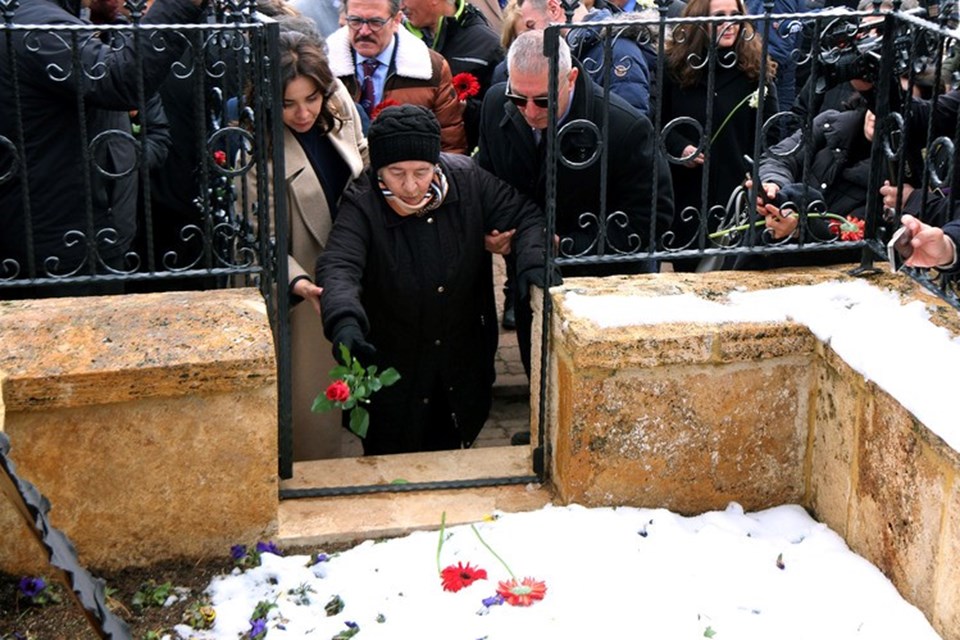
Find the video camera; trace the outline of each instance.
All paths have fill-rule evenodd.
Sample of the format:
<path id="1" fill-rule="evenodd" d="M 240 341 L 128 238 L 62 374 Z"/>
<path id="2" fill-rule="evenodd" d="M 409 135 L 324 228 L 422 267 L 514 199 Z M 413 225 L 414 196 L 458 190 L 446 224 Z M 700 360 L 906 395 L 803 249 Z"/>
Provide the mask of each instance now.
<path id="1" fill-rule="evenodd" d="M 820 51 L 818 56 L 820 71 L 815 88 L 819 94 L 845 81 L 859 79 L 869 82 L 876 82 L 879 75 L 884 40 L 888 37 L 893 38 L 893 57 L 891 69 L 897 77 L 907 74 L 912 63 L 919 71 L 935 54 L 934 45 L 921 37 L 915 46 L 914 26 L 909 23 L 900 21 L 893 22 L 890 35 L 886 33 L 888 22 L 881 16 L 857 14 L 836 16 L 824 24 L 824 19 L 807 21 L 805 29 L 814 30 L 824 25 L 820 34 Z M 924 8 L 917 8 L 902 13 L 925 15 Z M 808 32 L 807 36 L 812 39 L 813 35 Z"/>

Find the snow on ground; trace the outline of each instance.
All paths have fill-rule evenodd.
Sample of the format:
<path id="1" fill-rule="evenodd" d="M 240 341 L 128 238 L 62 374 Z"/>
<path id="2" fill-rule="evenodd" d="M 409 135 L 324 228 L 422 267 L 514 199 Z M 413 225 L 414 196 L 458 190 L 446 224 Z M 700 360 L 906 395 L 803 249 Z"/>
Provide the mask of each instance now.
<path id="1" fill-rule="evenodd" d="M 347 638 L 354 629 L 359 639 L 506 640 L 536 638 L 648 638 L 652 640 L 680 640 L 709 637 L 720 640 L 901 639 L 921 640 L 938 637 L 920 611 L 903 600 L 879 570 L 847 548 L 841 537 L 794 505 L 747 514 L 733 503 L 727 510 L 686 518 L 662 509 L 551 507 L 528 513 L 504 514 L 476 526 L 486 543 L 511 566 L 518 579 L 529 576 L 546 582 L 546 597 L 528 607 L 483 604 L 510 575 L 468 526 L 447 528 L 440 566 L 461 562 L 485 569 L 489 576 L 453 593 L 442 590 L 437 563 L 438 532 L 420 532 L 380 543 L 369 541 L 308 568 L 308 556 L 282 557 L 265 552 L 261 566 L 213 580 L 209 588 L 217 614 L 215 629 L 206 633 L 180 627 L 182 638 L 234 640 L 251 629 L 250 615 L 260 600 L 277 604 L 268 614 L 265 638 Z M 732 293 L 724 304 L 687 295 L 650 298 L 565 294 L 571 310 L 604 326 L 677 321 L 723 322 L 795 320 L 806 325 L 856 370 L 879 385 L 956 449 L 960 448 L 960 436 L 950 408 L 955 368 L 960 361 L 960 342 L 930 323 L 921 302 L 902 304 L 898 296 L 860 281 Z M 343 599 L 343 611 L 328 617 L 325 607 L 335 595 Z"/>
<path id="2" fill-rule="evenodd" d="M 202 632 L 181 627 L 182 638 L 234 640 L 250 629 L 250 616 L 260 599 L 275 603 L 266 626 L 268 640 L 299 638 L 329 639 L 357 624 L 359 639 L 504 640 L 538 638 L 606 638 L 779 640 L 822 639 L 921 640 L 939 638 L 920 611 L 903 600 L 878 569 L 848 549 L 841 537 L 794 505 L 748 514 L 733 502 L 726 510 L 685 518 L 664 509 L 553 507 L 527 513 L 505 514 L 475 525 L 484 540 L 510 567 L 518 578 L 529 576 L 546 582 L 546 596 L 528 607 L 505 604 L 485 606 L 483 600 L 494 595 L 498 582 L 511 576 L 467 525 L 447 528 L 440 561 L 442 567 L 460 562 L 485 569 L 489 576 L 455 593 L 443 591 L 437 567 L 438 530 L 380 542 L 368 541 L 309 568 L 307 555 L 284 557 L 263 553 L 261 566 L 215 579 L 208 588 L 218 615 L 214 630 Z M 336 595 L 345 603 L 341 612 L 328 617 L 324 606 Z M 308 604 L 296 594 L 307 594 Z"/>

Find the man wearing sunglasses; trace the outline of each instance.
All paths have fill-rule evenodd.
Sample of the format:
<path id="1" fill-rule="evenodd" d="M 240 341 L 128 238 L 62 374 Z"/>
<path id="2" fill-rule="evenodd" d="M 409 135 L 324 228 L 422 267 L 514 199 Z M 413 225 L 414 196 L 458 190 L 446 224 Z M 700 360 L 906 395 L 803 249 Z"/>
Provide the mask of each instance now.
<path id="1" fill-rule="evenodd" d="M 448 62 L 401 26 L 400 0 L 346 0 L 345 25 L 331 34 L 327 40 L 330 69 L 342 81 L 357 103 L 371 118 L 375 117 L 384 104 L 412 104 L 425 107 L 434 113 L 441 125 L 441 145 L 443 152 L 466 153 L 467 144 L 463 121 L 463 107 L 452 84 L 452 76 Z"/>
<path id="2" fill-rule="evenodd" d="M 559 38 L 558 93 L 555 108 L 558 121 L 558 150 L 573 166 L 557 162 L 556 228 L 561 256 L 594 255 L 600 231 L 595 221 L 581 224 L 585 213 L 591 221 L 607 215 L 605 254 L 644 252 L 650 247 L 651 219 L 655 220 L 654 238 L 669 229 L 673 218 L 673 192 L 668 164 L 655 152 L 655 136 L 651 122 L 614 93 L 609 94 L 609 114 L 605 114 L 604 90 L 590 80 L 571 56 L 568 44 Z M 478 163 L 534 200 L 546 211 L 546 131 L 549 117 L 548 82 L 549 59 L 543 55 L 544 31 L 530 31 L 520 35 L 507 53 L 509 81 L 490 88 L 482 106 Z M 562 276 L 652 272 L 658 267 L 650 261 L 564 267 Z M 529 371 L 529 325 L 520 317 L 522 306 L 517 304 L 517 329 L 523 362 Z M 589 126 L 577 122 L 586 120 L 601 130 L 599 141 Z M 517 290 L 514 295 L 517 303 L 529 293 Z M 601 194 L 605 195 L 606 210 L 600 211 Z M 601 145 L 607 145 L 606 163 L 601 153 Z"/>

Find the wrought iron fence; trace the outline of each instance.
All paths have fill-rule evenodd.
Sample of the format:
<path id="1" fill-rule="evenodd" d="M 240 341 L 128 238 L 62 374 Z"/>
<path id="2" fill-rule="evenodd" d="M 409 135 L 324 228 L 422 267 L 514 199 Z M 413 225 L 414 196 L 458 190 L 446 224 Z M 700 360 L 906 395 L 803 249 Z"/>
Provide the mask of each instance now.
<path id="1" fill-rule="evenodd" d="M 912 190 L 919 217 L 939 224 L 954 211 L 958 128 L 954 96 L 938 80 L 956 85 L 958 53 L 954 11 L 933 5 L 920 11 L 882 11 L 878 1 L 866 11 L 775 13 L 776 2 L 764 1 L 762 14 L 712 15 L 709 1 L 702 15 L 669 18 L 670 0 L 660 0 L 649 12 L 597 22 L 572 22 L 576 4 L 564 3 L 568 24 L 548 27 L 544 45 L 550 61 L 547 102 L 554 108 L 565 86 L 557 78 L 559 41 L 571 42 L 580 74 L 607 88 L 631 73 L 631 64 L 645 66 L 649 128 L 639 148 L 622 149 L 632 139 L 614 128 L 621 100 L 604 91 L 596 111 L 559 120 L 556 108 L 549 109 L 544 175 L 549 232 L 559 239 L 545 266 L 566 273 L 649 272 L 665 261 L 685 269 L 764 267 L 795 259 L 855 261 L 866 271 L 886 256 L 885 245 Z M 290 348 L 285 289 L 287 260 L 277 260 L 275 247 L 288 246 L 282 171 L 249 171 L 256 166 L 282 167 L 282 149 L 267 142 L 282 135 L 275 54 L 279 27 L 256 14 L 251 0 L 220 1 L 204 13 L 191 13 L 187 0 L 162 0 L 145 16 L 146 0 L 128 0 L 126 23 L 92 25 L 79 20 L 50 20 L 25 0 L 0 1 L 0 298 L 111 292 L 168 287 L 220 287 L 252 282 L 263 291 L 275 331 L 278 359 L 280 476 L 292 475 L 290 416 Z M 835 89 L 857 77 L 872 81 L 866 96 L 876 119 L 872 139 L 852 137 L 864 164 L 859 226 L 835 208 L 830 184 L 817 182 L 828 120 L 820 114 Z M 809 80 L 798 91 L 799 110 L 777 105 L 770 53 L 779 55 L 779 79 L 789 67 Z M 906 270 L 907 274 L 960 307 L 954 282 L 936 271 Z M 781 232 L 756 210 L 761 194 L 779 209 L 792 227 Z M 788 171 L 796 188 L 771 197 L 763 186 L 773 170 Z M 879 188 L 885 180 L 897 186 L 897 206 L 885 210 Z M 620 44 L 630 41 L 640 57 L 624 56 Z M 161 21 L 155 7 L 180 7 Z M 923 100 L 905 99 L 919 87 L 929 93 Z M 725 91 L 731 82 L 744 89 L 733 97 Z M 855 149 L 836 149 L 838 161 Z M 734 44 L 716 45 L 732 33 Z"/>
<path id="2" fill-rule="evenodd" d="M 862 11 L 843 9 L 774 14 L 777 1 L 765 0 L 760 15 L 745 15 L 744 3 L 689 0 L 684 16 L 670 19 L 670 0 L 657 0 L 655 7 L 637 15 L 616 14 L 603 21 L 582 20 L 575 2 L 563 2 L 567 23 L 547 27 L 543 46 L 549 59 L 546 194 L 548 233 L 558 240 L 544 268 L 575 276 L 652 271 L 667 261 L 680 270 L 767 268 L 792 264 L 859 263 L 858 271 L 869 271 L 887 257 L 887 244 L 905 211 L 937 227 L 955 217 L 958 120 L 958 33 L 955 6 L 932 5 L 908 10 L 898 2 L 883 7 L 878 0 Z M 641 138 L 617 128 L 617 84 L 639 64 L 648 66 L 650 135 Z M 583 89 L 561 70 L 561 41 L 570 45 L 578 71 L 605 88 L 601 109 L 578 111 L 575 94 Z M 960 309 L 955 279 L 935 270 L 903 269 L 904 273 Z M 777 103 L 776 79 L 798 73 L 796 102 Z M 535 467 L 541 475 L 550 455 L 542 423 Z M 830 100 L 856 85 L 861 103 L 859 110 Z M 549 377 L 545 369 L 540 374 L 541 421 L 545 415 L 545 385 Z M 896 206 L 884 206 L 881 186 L 892 185 Z M 633 162 L 634 182 L 624 177 L 623 158 L 642 158 Z M 550 298 L 544 300 L 543 325 L 549 327 Z M 630 146 L 650 146 L 650 153 L 638 155 Z M 548 353 L 548 332 L 543 331 L 541 353 Z M 640 182 L 649 185 L 639 200 L 635 193 Z M 779 191 L 768 194 L 767 183 L 776 183 Z M 829 130 L 843 125 L 843 138 Z M 619 45 L 629 39 L 634 53 Z M 575 104 L 558 114 L 557 105 Z"/>
<path id="3" fill-rule="evenodd" d="M 80 17 L 78 0 L 38 1 L 2 0 L 0 10 L 0 299 L 248 286 L 258 286 L 264 296 L 276 338 L 278 369 L 280 475 L 292 476 L 292 447 L 290 425 L 290 353 L 286 286 L 286 260 L 277 260 L 275 248 L 287 246 L 282 147 L 267 142 L 281 137 L 279 74 L 275 64 L 279 29 L 277 23 L 256 13 L 254 1 L 224 0 L 201 8 L 186 0 L 158 0 L 147 13 L 147 0 L 127 0 L 122 15 Z M 272 165 L 275 172 L 250 170 Z"/>
<path id="4" fill-rule="evenodd" d="M 935 78 L 957 73 L 945 65 L 956 60 L 956 33 L 948 13 L 932 21 L 922 9 L 880 12 L 879 1 L 868 11 L 832 11 L 774 14 L 771 0 L 761 15 L 667 17 L 668 1 L 640 16 L 617 15 L 605 22 L 578 22 L 548 29 L 547 48 L 555 53 L 559 37 L 570 43 L 593 39 L 601 44 L 579 59 L 580 70 L 602 86 L 616 86 L 617 77 L 640 61 L 617 50 L 617 42 L 630 37 L 648 56 L 650 93 L 648 117 L 652 124 L 654 155 L 635 180 L 653 180 L 645 202 L 631 211 L 616 207 L 624 186 L 612 180 L 620 169 L 613 161 L 622 142 L 610 129 L 611 91 L 604 109 L 588 118 L 568 118 L 559 125 L 552 111 L 548 131 L 547 165 L 553 180 L 546 202 L 561 237 L 552 263 L 558 267 L 657 261 L 696 261 L 699 270 L 738 267 L 737 258 L 813 252 L 826 261 L 831 253 L 856 251 L 864 269 L 887 256 L 885 245 L 897 223 L 892 210 L 883 210 L 880 188 L 886 181 L 927 192 L 939 189 L 945 203 L 939 208 L 924 200 L 918 211 L 923 219 L 942 225 L 956 198 L 951 188 L 957 151 L 951 140 L 957 133 L 955 112 L 924 120 L 944 93 L 943 84 L 933 83 L 925 100 L 901 98 Z M 816 154 L 823 149 L 822 131 L 831 121 L 816 117 L 831 105 L 830 97 L 858 77 L 872 81 L 865 100 L 876 117 L 876 135 L 867 141 L 853 140 L 862 149 L 835 150 L 838 162 L 857 150 L 864 154 L 862 199 L 855 211 L 864 226 L 862 232 L 843 219 L 850 211 L 833 211 L 833 184 L 820 183 Z M 793 183 L 809 187 L 788 192 L 797 202 L 778 200 L 795 212 L 796 228 L 791 234 L 776 236 L 754 204 L 764 194 L 760 184 L 773 181 L 769 168 L 780 168 L 781 174 L 772 174 L 783 188 L 782 172 L 789 169 Z M 797 96 L 800 106 L 793 109 L 775 104 L 776 80 L 761 82 L 773 65 L 768 62 L 773 34 L 794 39 L 779 67 L 799 67 L 809 79 Z M 572 177 L 589 173 L 597 179 L 577 184 L 595 193 L 595 209 L 573 211 L 565 205 L 564 186 Z M 741 46 L 717 47 L 716 40 L 735 30 L 738 43 L 756 42 L 755 72 L 748 74 Z M 746 139 L 724 139 L 739 112 L 749 113 L 751 131 Z M 656 178 L 666 172 L 672 176 L 674 211 L 662 216 L 664 183 Z M 731 106 L 722 96 L 731 83 L 751 89 Z M 695 80 L 684 86 L 678 78 L 686 72 Z M 701 105 L 677 104 L 678 99 L 702 101 Z M 670 57 L 669 49 L 682 50 L 683 56 Z M 731 155 L 731 145 L 744 153 Z M 938 278 L 936 273 L 914 276 Z M 549 93 L 556 100 L 556 84 Z"/>

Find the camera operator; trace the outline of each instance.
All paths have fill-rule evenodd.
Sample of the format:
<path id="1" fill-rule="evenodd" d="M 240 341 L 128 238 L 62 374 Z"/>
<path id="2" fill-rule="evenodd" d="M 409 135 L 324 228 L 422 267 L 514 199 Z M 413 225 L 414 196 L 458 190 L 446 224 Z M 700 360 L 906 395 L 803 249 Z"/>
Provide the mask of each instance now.
<path id="1" fill-rule="evenodd" d="M 882 23 L 884 14 L 894 9 L 891 0 L 885 0 L 880 7 L 880 13 L 858 19 L 855 33 L 848 35 L 848 24 L 842 16 L 827 23 L 823 37 L 828 40 L 827 45 L 833 45 L 832 38 L 843 38 L 834 46 L 829 46 L 827 53 L 821 52 L 820 74 L 816 77 L 809 75 L 809 62 L 798 73 L 797 82 L 804 81 L 791 111 L 803 117 L 814 116 L 828 109 L 840 110 L 843 104 L 849 101 L 858 88 L 851 83 L 857 79 L 874 80 L 878 71 L 879 49 L 882 43 L 882 36 L 876 29 L 868 28 L 872 24 Z M 913 11 L 919 8 L 918 0 L 903 0 L 900 11 Z M 873 0 L 860 0 L 856 10 L 860 12 L 873 11 Z M 841 35 L 832 35 L 828 32 L 839 25 L 842 31 Z M 803 50 L 809 50 L 811 43 L 805 41 Z M 817 27 L 824 22 L 820 21 L 809 23 Z M 811 38 L 809 29 L 804 37 Z"/>

